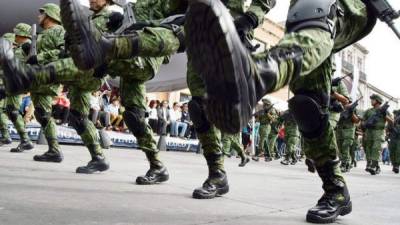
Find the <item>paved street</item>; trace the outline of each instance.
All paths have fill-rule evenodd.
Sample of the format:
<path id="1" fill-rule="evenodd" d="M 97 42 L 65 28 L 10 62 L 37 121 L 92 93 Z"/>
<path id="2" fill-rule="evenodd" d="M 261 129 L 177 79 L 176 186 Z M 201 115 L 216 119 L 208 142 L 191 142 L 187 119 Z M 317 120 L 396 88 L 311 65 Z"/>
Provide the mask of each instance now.
<path id="1" fill-rule="evenodd" d="M 140 186 L 133 184 L 136 176 L 144 174 L 148 167 L 144 154 L 140 151 L 125 149 L 109 149 L 106 153 L 111 163 L 111 169 L 103 174 L 85 175 L 75 174 L 75 168 L 89 162 L 89 153 L 81 146 L 63 146 L 65 160 L 62 164 L 40 163 L 32 161 L 33 154 L 45 152 L 46 146 L 38 146 L 34 151 L 17 154 L 9 153 L 9 147 L 0 147 L 0 225 L 99 225 L 142 225 L 146 224 L 169 225 L 198 225 L 202 224 L 235 225 L 294 225 L 305 224 L 305 214 L 308 208 L 314 205 L 321 194 L 321 184 L 316 175 L 306 172 L 306 167 L 302 164 L 287 167 L 280 165 L 278 160 L 268 164 L 261 162 L 252 162 L 244 168 L 236 167 L 240 160 L 235 158 L 227 159 L 226 163 L 231 189 L 226 196 L 210 200 L 196 200 L 191 198 L 192 190 L 203 182 L 207 174 L 205 162 L 201 155 L 190 153 L 162 152 L 162 157 L 170 171 L 171 179 L 165 184 L 153 186 Z M 383 166 L 383 173 L 378 176 L 367 175 L 363 168 L 365 164 L 361 164 L 347 176 L 353 203 L 353 213 L 338 220 L 336 224 L 357 225 L 400 225 L 400 176 L 392 174 L 390 166 Z"/>

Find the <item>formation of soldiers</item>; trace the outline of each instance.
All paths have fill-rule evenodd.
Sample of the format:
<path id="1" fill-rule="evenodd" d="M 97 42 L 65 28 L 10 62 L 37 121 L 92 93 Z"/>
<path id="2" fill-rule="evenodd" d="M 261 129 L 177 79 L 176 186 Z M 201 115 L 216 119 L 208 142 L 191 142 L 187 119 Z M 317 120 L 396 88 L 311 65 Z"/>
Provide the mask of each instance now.
<path id="1" fill-rule="evenodd" d="M 71 112 L 70 123 L 81 137 L 92 158 L 88 165 L 76 168 L 76 173 L 91 173 L 106 171 L 110 166 L 103 153 L 98 132 L 88 118 L 90 93 L 100 87 L 106 75 L 121 77 L 121 90 L 122 104 L 127 109 L 123 114 L 125 122 L 149 161 L 149 168 L 146 174 L 136 178 L 136 184 L 156 184 L 169 180 L 168 170 L 161 160 L 151 129 L 145 120 L 145 82 L 153 78 L 163 63 L 167 63 L 171 54 L 186 51 L 188 58 L 187 82 L 193 97 L 189 104 L 189 111 L 201 144 L 209 171 L 208 176 L 202 186 L 193 190 L 193 198 L 208 199 L 229 193 L 229 186 L 226 171 L 224 167 L 224 150 L 221 143 L 235 146 L 239 138 L 237 134 L 249 121 L 258 102 L 266 95 L 288 85 L 295 96 L 289 100 L 289 110 L 279 115 L 270 102 L 264 99 L 264 110 L 258 117 L 260 124 L 260 146 L 255 158 L 264 155 L 267 162 L 277 156 L 275 145 L 278 129 L 283 123 L 286 128 L 286 154 L 282 164 L 296 163 L 298 159 L 294 152 L 300 139 L 309 172 L 317 172 L 322 181 L 324 193 L 315 206 L 307 212 L 307 221 L 315 223 L 330 223 L 352 211 L 352 204 L 343 173 L 349 171 L 356 132 L 356 124 L 361 123 L 363 130 L 363 143 L 368 163 L 366 170 L 372 174 L 379 173 L 379 154 L 386 122 L 389 122 L 388 131 L 394 172 L 399 172 L 399 113 L 395 111 L 396 119 L 391 117 L 379 96 L 371 96 L 373 107 L 360 118 L 352 107 L 351 100 L 341 84 L 332 85 L 333 64 L 332 55 L 368 35 L 373 28 L 379 15 L 371 2 L 359 0 L 299 0 L 291 2 L 286 27 L 286 34 L 277 46 L 260 54 L 254 54 L 255 47 L 251 43 L 253 32 L 263 21 L 264 16 L 275 6 L 275 0 L 253 0 L 248 8 L 243 0 L 150 0 L 141 0 L 132 5 L 131 9 L 136 17 L 134 21 L 107 8 L 115 2 L 108 0 L 90 0 L 90 21 L 78 0 L 60 0 L 60 5 L 46 4 L 39 8 L 39 23 L 43 30 L 37 40 L 37 54 L 30 54 L 35 46 L 27 24 L 18 24 L 14 31 L 15 38 L 6 34 L 0 41 L 0 55 L 5 89 L 0 93 L 6 98 L 2 103 L 7 109 L 7 115 L 17 128 L 22 142 L 14 151 L 19 152 L 33 148 L 15 109 L 22 92 L 31 92 L 37 120 L 41 125 L 49 146 L 48 151 L 33 158 L 37 161 L 60 162 L 64 159 L 57 139 L 54 120 L 51 116 L 51 100 L 60 84 L 70 86 Z M 239 143 L 238 151 L 242 166 L 249 162 Z M 4 145 L 10 142 L 3 125 L 0 131 L 5 135 L 1 141 Z"/>

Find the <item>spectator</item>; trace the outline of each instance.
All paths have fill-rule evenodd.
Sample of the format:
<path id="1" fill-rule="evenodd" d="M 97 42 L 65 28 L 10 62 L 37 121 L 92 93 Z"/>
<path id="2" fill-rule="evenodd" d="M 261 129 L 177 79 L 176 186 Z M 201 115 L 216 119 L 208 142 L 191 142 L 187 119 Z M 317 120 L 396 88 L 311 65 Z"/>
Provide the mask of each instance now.
<path id="1" fill-rule="evenodd" d="M 390 154 L 389 150 L 387 146 L 386 145 L 383 149 L 382 154 L 382 161 L 384 165 L 390 165 Z"/>
<path id="2" fill-rule="evenodd" d="M 101 104 L 100 91 L 96 91 L 92 93 L 90 97 L 90 112 L 89 117 L 94 124 L 98 128 L 106 127 L 107 130 L 112 130 L 112 127 L 110 123 L 110 113 L 105 111 L 101 109 Z"/>
<path id="3" fill-rule="evenodd" d="M 29 123 L 34 117 L 34 108 L 31 99 L 30 93 L 27 93 L 22 99 L 21 105 L 20 107 L 20 111 L 24 119 L 25 124 Z"/>
<path id="4" fill-rule="evenodd" d="M 184 138 L 186 131 L 188 125 L 185 123 L 181 121 L 182 116 L 181 109 L 179 103 L 175 102 L 173 105 L 173 106 L 172 110 L 171 108 L 169 113 L 170 115 L 170 131 L 171 137 L 175 137 L 179 135 L 179 137 Z M 179 134 L 179 129 L 181 128 L 181 132 Z"/>
<path id="5" fill-rule="evenodd" d="M 185 102 L 182 106 L 182 114 L 181 121 L 187 124 L 187 131 L 185 135 L 185 137 L 190 137 L 192 139 L 196 139 L 196 133 L 194 128 L 193 123 L 191 120 L 188 109 L 188 104 L 186 103 Z"/>
<path id="6" fill-rule="evenodd" d="M 158 129 L 158 121 L 157 108 L 158 106 L 156 101 L 155 100 L 151 100 L 149 104 L 148 115 L 148 123 L 152 129 L 154 133 L 157 133 Z"/>
<path id="7" fill-rule="evenodd" d="M 70 105 L 70 101 L 67 97 L 67 92 L 63 91 L 59 93 L 59 95 L 54 98 L 53 107 L 52 109 L 53 117 L 54 118 L 57 125 L 66 125 L 68 121 L 69 111 Z"/>
<path id="8" fill-rule="evenodd" d="M 106 109 L 111 103 L 111 98 L 112 92 L 108 90 L 104 91 L 104 92 L 102 96 L 102 101 L 100 107 L 101 105 L 102 110 L 106 110 Z"/>
<path id="9" fill-rule="evenodd" d="M 168 108 L 168 101 L 162 101 L 161 105 L 157 111 L 158 121 L 158 132 L 156 132 L 160 135 L 166 135 L 166 133 L 167 127 L 170 121 L 170 116 Z"/>
<path id="10" fill-rule="evenodd" d="M 113 98 L 111 101 L 111 102 L 106 109 L 106 111 L 110 113 L 110 122 L 114 129 L 114 130 L 118 131 L 122 130 L 119 128 L 124 125 L 122 123 L 123 118 L 119 111 L 120 107 L 120 103 L 118 98 Z"/>

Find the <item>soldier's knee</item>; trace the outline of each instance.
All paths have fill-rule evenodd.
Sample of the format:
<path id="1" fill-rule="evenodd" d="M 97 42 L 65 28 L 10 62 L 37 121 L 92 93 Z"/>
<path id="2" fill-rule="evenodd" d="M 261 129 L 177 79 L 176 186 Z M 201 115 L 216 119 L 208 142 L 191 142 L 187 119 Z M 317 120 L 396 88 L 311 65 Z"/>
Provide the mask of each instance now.
<path id="1" fill-rule="evenodd" d="M 295 94 L 295 96 L 289 100 L 289 109 L 298 125 L 299 130 L 305 138 L 313 139 L 320 137 L 329 125 L 329 115 L 327 111 L 329 99 L 329 96 L 323 93 L 311 92 L 300 92 Z"/>
<path id="2" fill-rule="evenodd" d="M 47 126 L 50 121 L 51 117 L 51 112 L 47 112 L 47 111 L 40 107 L 36 107 L 35 110 L 34 114 L 36 119 L 41 125 L 43 128 Z"/>
<path id="3" fill-rule="evenodd" d="M 211 125 L 207 118 L 204 110 L 203 99 L 202 97 L 193 97 L 189 104 L 188 103 L 189 113 L 193 122 L 195 128 L 197 132 L 201 133 L 205 133 L 206 132 L 210 129 Z"/>
<path id="4" fill-rule="evenodd" d="M 137 107 L 127 107 L 123 114 L 123 118 L 130 131 L 137 137 L 141 137 L 145 135 L 147 125 L 145 119 L 145 110 Z"/>
<path id="5" fill-rule="evenodd" d="M 20 115 L 19 111 L 15 107 L 11 105 L 7 105 L 6 107 L 6 111 L 7 115 L 9 118 L 13 123 L 17 121 L 19 115 Z"/>
<path id="6" fill-rule="evenodd" d="M 78 135 L 81 135 L 85 130 L 89 121 L 88 117 L 84 115 L 78 111 L 71 108 L 69 116 L 69 121 L 72 127 L 77 131 Z"/>

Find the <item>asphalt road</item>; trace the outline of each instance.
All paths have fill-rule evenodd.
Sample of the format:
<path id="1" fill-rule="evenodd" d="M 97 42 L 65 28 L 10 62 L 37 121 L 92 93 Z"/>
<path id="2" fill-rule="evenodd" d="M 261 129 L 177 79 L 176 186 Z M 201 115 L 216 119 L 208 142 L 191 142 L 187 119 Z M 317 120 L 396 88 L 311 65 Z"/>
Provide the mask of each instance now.
<path id="1" fill-rule="evenodd" d="M 103 174 L 83 175 L 75 174 L 75 167 L 86 164 L 90 157 L 86 149 L 81 146 L 62 146 L 65 160 L 60 164 L 34 162 L 31 157 L 46 150 L 46 146 L 37 146 L 35 150 L 18 154 L 9 153 L 9 146 L 0 148 L 0 225 L 122 225 L 130 224 L 135 225 L 149 224 L 160 225 L 198 225 L 202 224 L 235 225 L 294 225 L 305 224 L 305 214 L 308 208 L 314 205 L 322 193 L 320 181 L 316 175 L 308 173 L 304 164 L 285 167 L 275 161 L 271 163 L 259 162 L 252 162 L 244 168 L 236 167 L 240 159 L 232 158 L 225 160 L 231 189 L 227 195 L 211 200 L 196 200 L 191 198 L 192 190 L 203 182 L 207 175 L 207 170 L 205 162 L 201 155 L 190 153 L 162 152 L 161 155 L 171 174 L 171 178 L 167 183 L 153 186 L 140 186 L 133 184 L 136 176 L 144 174 L 149 167 L 142 151 L 127 149 L 111 149 L 105 152 L 111 163 L 111 169 Z M 363 170 L 364 164 L 359 162 L 359 166 L 346 176 L 353 202 L 353 213 L 338 220 L 336 224 L 359 225 L 400 225 L 400 176 L 392 173 L 390 166 L 383 166 L 382 174 L 378 176 L 370 176 Z"/>

